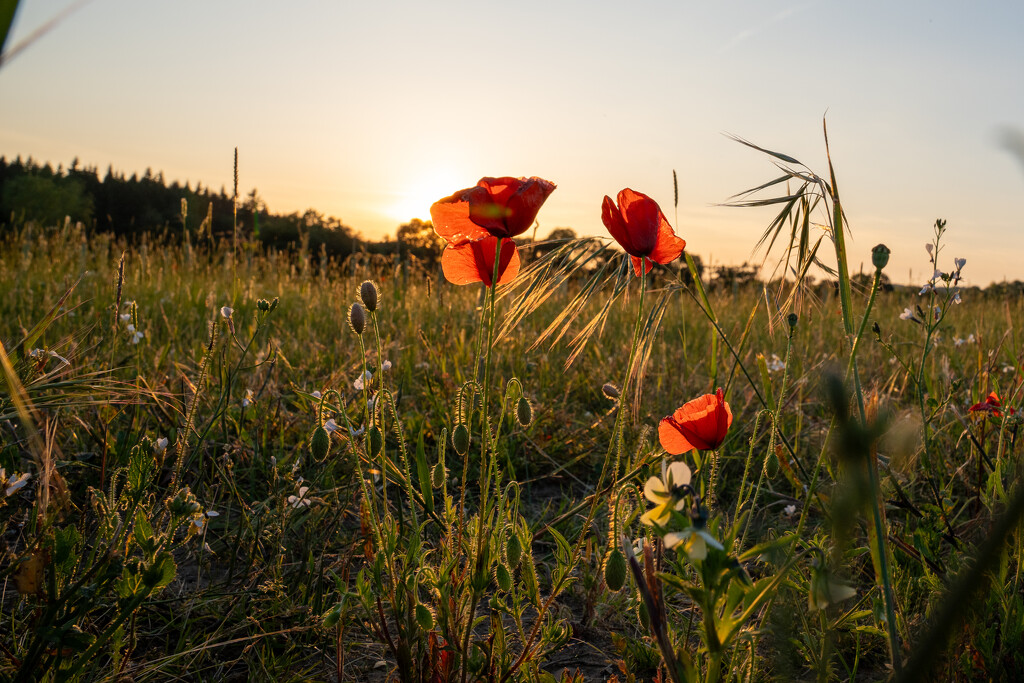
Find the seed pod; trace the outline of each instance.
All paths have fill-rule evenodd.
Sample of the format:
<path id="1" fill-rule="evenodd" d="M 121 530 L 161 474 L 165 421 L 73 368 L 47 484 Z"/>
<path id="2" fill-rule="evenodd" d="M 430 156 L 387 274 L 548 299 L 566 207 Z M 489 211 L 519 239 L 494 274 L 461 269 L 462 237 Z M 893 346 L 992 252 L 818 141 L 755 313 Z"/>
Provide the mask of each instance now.
<path id="1" fill-rule="evenodd" d="M 508 569 L 503 564 L 499 563 L 496 566 L 495 575 L 498 586 L 502 591 L 510 591 L 512 587 L 512 578 Z"/>
<path id="2" fill-rule="evenodd" d="M 378 291 L 374 282 L 370 280 L 366 280 L 360 285 L 359 294 L 363 304 L 368 311 L 372 312 L 376 311 L 378 300 Z"/>
<path id="3" fill-rule="evenodd" d="M 617 548 L 612 550 L 605 566 L 605 580 L 606 584 L 611 591 L 616 592 L 621 589 L 624 584 L 626 576 L 626 564 L 625 559 L 621 551 Z"/>
<path id="4" fill-rule="evenodd" d="M 875 268 L 880 271 L 886 266 L 889 260 L 890 250 L 885 244 L 877 244 L 872 250 L 872 262 Z"/>
<path id="5" fill-rule="evenodd" d="M 369 453 L 370 456 L 374 456 L 378 454 L 382 448 L 383 442 L 382 434 L 377 426 L 371 426 L 367 433 Z"/>
<path id="6" fill-rule="evenodd" d="M 470 433 L 468 427 L 464 424 L 459 423 L 453 430 L 452 443 L 457 453 L 464 456 L 469 451 L 470 445 Z"/>
<path id="7" fill-rule="evenodd" d="M 522 554 L 522 549 L 517 535 L 511 532 L 507 540 L 506 551 L 506 557 L 509 564 L 513 568 L 518 565 Z"/>
<path id="8" fill-rule="evenodd" d="M 532 423 L 533 419 L 533 410 L 530 401 L 525 396 L 520 398 L 517 404 L 517 420 L 521 426 L 526 427 Z"/>
<path id="9" fill-rule="evenodd" d="M 362 335 L 365 328 L 365 311 L 363 307 L 360 303 L 357 302 L 352 304 L 349 314 L 349 323 L 353 331 L 358 335 Z"/>
<path id="10" fill-rule="evenodd" d="M 321 425 L 316 428 L 313 432 L 310 439 L 310 446 L 312 454 L 315 460 L 319 462 L 324 460 L 328 455 L 330 448 L 330 438 L 325 428 Z"/>

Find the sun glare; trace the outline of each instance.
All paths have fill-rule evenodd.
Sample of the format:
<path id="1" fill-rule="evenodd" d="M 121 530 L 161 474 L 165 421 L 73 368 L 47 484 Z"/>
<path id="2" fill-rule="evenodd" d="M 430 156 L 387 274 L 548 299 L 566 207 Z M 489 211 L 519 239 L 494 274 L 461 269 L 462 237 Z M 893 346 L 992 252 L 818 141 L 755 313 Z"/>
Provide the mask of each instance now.
<path id="1" fill-rule="evenodd" d="M 394 201 L 383 210 L 389 218 L 405 223 L 414 218 L 430 220 L 430 205 L 462 188 L 474 185 L 477 179 L 464 174 L 458 174 L 448 171 L 433 171 L 429 174 L 412 180 L 394 194 Z"/>

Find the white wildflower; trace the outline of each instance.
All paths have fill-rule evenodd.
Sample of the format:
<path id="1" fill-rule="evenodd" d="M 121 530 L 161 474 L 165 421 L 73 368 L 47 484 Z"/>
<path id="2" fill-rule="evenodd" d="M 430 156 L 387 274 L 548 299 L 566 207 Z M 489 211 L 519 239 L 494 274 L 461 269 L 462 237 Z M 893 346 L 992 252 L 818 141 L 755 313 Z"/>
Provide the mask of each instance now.
<path id="1" fill-rule="evenodd" d="M 339 429 L 339 427 L 334 418 L 331 418 L 324 422 L 323 426 L 325 430 L 329 434 L 333 433 Z"/>
<path id="2" fill-rule="evenodd" d="M 392 364 L 390 360 L 384 360 L 380 368 L 384 371 L 390 371 L 392 367 Z"/>
<path id="3" fill-rule="evenodd" d="M 722 544 L 709 533 L 702 525 L 698 526 L 696 524 L 678 532 L 671 532 L 665 535 L 663 539 L 666 548 L 673 548 L 681 544 L 684 551 L 691 560 L 704 560 L 707 555 L 707 547 L 711 546 L 719 550 L 724 550 Z"/>
<path id="4" fill-rule="evenodd" d="M 362 391 L 365 389 L 366 385 L 372 378 L 372 371 L 366 370 L 355 380 L 353 384 L 354 388 L 358 391 Z"/>
<path id="5" fill-rule="evenodd" d="M 297 508 L 309 506 L 311 502 L 309 498 L 305 497 L 310 487 L 306 486 L 301 486 L 298 491 L 298 496 L 294 495 L 290 495 L 287 500 L 288 504 L 293 508 Z"/>
<path id="6" fill-rule="evenodd" d="M 162 454 L 166 451 L 169 441 L 167 437 L 159 437 L 153 445 L 153 452 L 156 454 Z"/>
<path id="7" fill-rule="evenodd" d="M 9 497 L 26 485 L 31 477 L 31 474 L 26 473 L 19 475 L 14 473 L 8 479 L 3 468 L 0 468 L 0 486 L 4 487 L 5 491 L 5 497 Z"/>
<path id="8" fill-rule="evenodd" d="M 128 313 L 124 313 L 119 315 L 119 319 L 123 322 L 127 322 L 131 320 L 131 315 Z"/>
<path id="9" fill-rule="evenodd" d="M 252 404 L 253 400 L 253 393 L 251 389 L 246 389 L 245 395 L 241 402 L 242 408 L 248 407 Z"/>
<path id="10" fill-rule="evenodd" d="M 233 309 L 228 306 L 222 306 L 220 310 L 220 315 L 226 319 L 230 319 L 233 314 Z"/>
<path id="11" fill-rule="evenodd" d="M 318 390 L 314 390 L 311 394 L 312 397 L 318 400 L 322 398 L 322 393 Z"/>
<path id="12" fill-rule="evenodd" d="M 899 315 L 900 319 L 905 320 L 916 322 L 920 322 L 920 321 L 915 314 L 914 311 L 909 308 L 905 308 L 903 312 Z"/>
<path id="13" fill-rule="evenodd" d="M 786 518 L 791 518 L 795 516 L 797 509 L 795 504 L 791 504 L 784 507 L 783 513 Z"/>
<path id="14" fill-rule="evenodd" d="M 777 372 L 786 369 L 786 364 L 782 361 L 778 355 L 773 353 L 770 359 L 767 363 L 767 369 L 771 372 Z"/>

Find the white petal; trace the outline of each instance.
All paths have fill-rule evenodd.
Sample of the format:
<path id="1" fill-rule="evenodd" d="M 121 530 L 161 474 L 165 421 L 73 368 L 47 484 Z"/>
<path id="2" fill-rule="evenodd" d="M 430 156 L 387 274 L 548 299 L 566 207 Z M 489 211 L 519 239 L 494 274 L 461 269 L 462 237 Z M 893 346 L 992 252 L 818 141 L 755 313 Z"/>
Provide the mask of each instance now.
<path id="1" fill-rule="evenodd" d="M 691 474 L 690 470 L 686 464 L 682 462 L 673 462 L 668 468 L 668 475 L 670 479 L 667 484 L 672 487 L 676 487 L 689 484 L 691 480 Z"/>
<path id="2" fill-rule="evenodd" d="M 660 504 L 664 501 L 664 499 L 668 494 L 663 482 L 659 478 L 651 476 L 647 481 L 644 487 L 644 495 L 647 500 L 653 503 Z"/>

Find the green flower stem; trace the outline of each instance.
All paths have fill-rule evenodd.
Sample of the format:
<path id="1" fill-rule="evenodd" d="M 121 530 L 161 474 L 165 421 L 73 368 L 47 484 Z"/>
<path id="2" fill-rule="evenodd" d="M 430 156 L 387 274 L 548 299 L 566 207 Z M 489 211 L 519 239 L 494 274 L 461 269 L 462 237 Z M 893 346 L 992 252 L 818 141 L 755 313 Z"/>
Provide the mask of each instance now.
<path id="1" fill-rule="evenodd" d="M 852 378 L 861 424 L 866 426 L 866 415 L 856 356 L 881 280 L 881 268 L 876 268 L 871 294 L 857 333 L 854 335 L 852 301 L 847 263 L 842 210 L 834 175 L 832 173 L 833 227 L 844 326 L 850 346 L 847 376 Z M 886 622 L 890 658 L 894 671 L 899 672 L 901 668 L 898 637 L 895 620 L 895 601 L 893 593 L 883 516 L 880 485 L 876 464 L 870 453 L 866 453 L 866 462 L 872 494 L 871 499 L 871 510 L 874 532 L 876 567 L 876 580 L 880 580 L 886 612 Z"/>

